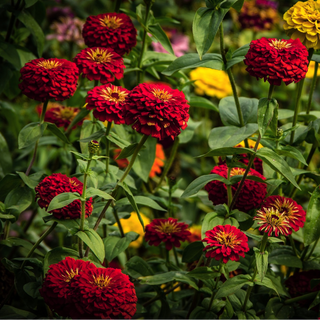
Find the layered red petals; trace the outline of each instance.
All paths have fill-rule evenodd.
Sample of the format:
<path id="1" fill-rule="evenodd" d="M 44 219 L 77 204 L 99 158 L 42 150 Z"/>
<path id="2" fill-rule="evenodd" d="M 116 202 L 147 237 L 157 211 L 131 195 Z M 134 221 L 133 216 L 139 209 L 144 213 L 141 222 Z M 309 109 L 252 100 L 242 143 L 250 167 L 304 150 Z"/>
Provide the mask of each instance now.
<path id="1" fill-rule="evenodd" d="M 146 135 L 150 135 L 161 140 L 170 137 L 173 139 L 180 134 L 181 130 L 186 128 L 189 117 L 189 106 L 183 93 L 166 85 L 149 84 L 143 83 L 134 88 L 130 93 L 125 109 L 125 122 L 138 132 Z"/>
<path id="2" fill-rule="evenodd" d="M 73 95 L 77 88 L 77 82 L 79 74 L 79 71 L 75 63 L 63 59 L 51 58 L 49 59 L 39 58 L 26 63 L 24 67 L 20 71 L 21 75 L 20 79 L 22 81 L 19 86 L 23 94 L 32 99 L 43 102 L 50 99 L 53 99 L 57 101 L 62 101 L 68 99 Z"/>
<path id="3" fill-rule="evenodd" d="M 230 260 L 235 261 L 239 261 L 240 257 L 245 257 L 245 252 L 249 251 L 248 243 L 248 239 L 246 235 L 241 231 L 235 227 L 230 225 L 221 225 L 213 228 L 205 233 L 205 237 L 202 241 L 207 244 L 204 249 L 206 252 L 206 257 L 211 258 L 218 260 L 223 259 L 223 262 L 226 263 Z"/>
<path id="4" fill-rule="evenodd" d="M 308 52 L 306 48 L 299 39 L 280 40 L 274 39 L 260 38 L 262 39 L 254 40 L 250 43 L 250 48 L 245 57 L 244 63 L 248 66 L 246 69 L 249 73 L 249 74 L 257 78 L 262 78 L 271 84 L 280 85 L 282 80 L 287 85 L 293 82 L 298 82 L 305 77 L 308 67 Z"/>
<path id="5" fill-rule="evenodd" d="M 71 314 L 71 318 L 78 318 L 113 319 L 131 319 L 136 311 L 137 298 L 133 283 L 130 281 L 128 276 L 122 273 L 120 269 L 106 268 L 96 268 L 85 273 L 79 278 L 78 285 L 78 291 L 76 305 L 76 309 Z"/>
<path id="6" fill-rule="evenodd" d="M 115 86 L 111 84 L 96 87 L 89 91 L 86 100 L 87 106 L 85 107 L 89 110 L 94 109 L 93 113 L 94 117 L 102 121 L 106 121 L 110 122 L 112 121 L 116 124 L 124 124 L 125 122 L 123 113 L 125 107 L 128 102 L 128 98 L 129 92 L 128 90 L 119 86 Z"/>
<path id="7" fill-rule="evenodd" d="M 251 180 L 246 179 L 244 183 L 234 207 L 235 208 L 241 211 L 247 212 L 252 209 L 259 208 L 265 197 L 267 193 L 267 189 L 266 184 Z M 227 187 L 225 183 L 216 180 L 211 182 L 210 182 L 205 186 L 205 190 L 209 193 L 209 198 L 213 203 L 215 205 L 227 203 Z M 213 168 L 211 172 L 213 174 L 217 174 L 227 179 L 228 173 L 228 169 L 226 165 L 220 165 Z M 233 168 L 230 175 L 243 175 L 245 170 L 240 168 Z M 250 169 L 248 175 L 256 176 L 264 180 L 267 179 L 254 169 Z M 232 193 L 234 194 L 236 191 L 240 182 L 232 185 Z"/>
<path id="8" fill-rule="evenodd" d="M 53 198 L 59 194 L 69 192 L 76 192 L 82 195 L 83 184 L 76 177 L 70 178 L 63 174 L 59 173 L 54 173 L 41 181 L 35 189 L 36 195 L 36 199 L 38 199 L 38 205 L 42 208 L 46 210 Z M 60 219 L 77 219 L 81 217 L 81 201 L 77 199 L 72 202 L 66 206 L 59 209 L 52 210 L 48 213 L 52 213 L 55 218 Z M 90 216 L 92 212 L 93 208 L 92 203 L 92 197 L 86 202 L 85 213 L 86 218 Z"/>
<path id="9" fill-rule="evenodd" d="M 96 16 L 89 16 L 86 21 L 83 28 L 82 33 L 85 43 L 89 47 L 100 47 L 111 48 L 117 53 L 122 56 L 126 53 L 129 53 L 136 44 L 136 40 L 137 32 L 130 18 L 123 13 L 106 13 L 104 14 L 100 14 Z"/>
<path id="10" fill-rule="evenodd" d="M 96 268 L 94 264 L 88 261 L 78 260 L 68 257 L 65 258 L 65 259 L 55 264 L 50 265 L 49 269 L 44 280 L 42 288 L 40 289 L 40 293 L 47 305 L 61 316 L 67 317 L 70 316 L 70 309 L 74 309 L 74 301 L 78 285 L 77 285 L 79 278 L 81 278 L 84 273 Z"/>
<path id="11" fill-rule="evenodd" d="M 99 80 L 103 84 L 107 83 L 112 82 L 116 79 L 120 80 L 123 76 L 125 65 L 123 64 L 123 60 L 121 56 L 109 48 L 95 47 L 84 49 L 73 59 L 82 74 L 82 77 L 88 78 L 90 80 Z"/>
<path id="12" fill-rule="evenodd" d="M 191 236 L 191 232 L 187 230 L 189 225 L 181 222 L 177 222 L 177 219 L 169 218 L 167 219 L 153 219 L 152 222 L 145 227 L 145 240 L 151 245 L 158 246 L 162 243 L 164 243 L 167 250 L 171 250 L 173 246 L 176 247 L 180 247 L 181 244 L 180 241 L 185 241 Z"/>

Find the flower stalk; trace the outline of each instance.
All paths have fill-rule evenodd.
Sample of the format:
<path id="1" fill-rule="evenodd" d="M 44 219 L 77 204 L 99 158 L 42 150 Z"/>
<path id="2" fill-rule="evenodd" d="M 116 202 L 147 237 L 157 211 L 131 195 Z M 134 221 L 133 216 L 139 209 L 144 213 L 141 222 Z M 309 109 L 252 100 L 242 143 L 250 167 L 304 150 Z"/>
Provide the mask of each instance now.
<path id="1" fill-rule="evenodd" d="M 106 175 L 109 171 L 109 164 L 110 154 L 109 156 L 110 150 L 110 139 L 109 141 L 108 136 L 110 132 L 112 126 L 112 122 L 110 121 L 107 126 L 106 131 L 105 138 L 106 136 Z"/>
<path id="2" fill-rule="evenodd" d="M 306 114 L 309 114 L 311 109 L 311 105 L 314 91 L 315 89 L 317 78 L 318 69 L 319 63 L 317 62 L 315 62 L 315 66 L 314 73 L 310 89 L 308 100 L 306 112 Z"/>

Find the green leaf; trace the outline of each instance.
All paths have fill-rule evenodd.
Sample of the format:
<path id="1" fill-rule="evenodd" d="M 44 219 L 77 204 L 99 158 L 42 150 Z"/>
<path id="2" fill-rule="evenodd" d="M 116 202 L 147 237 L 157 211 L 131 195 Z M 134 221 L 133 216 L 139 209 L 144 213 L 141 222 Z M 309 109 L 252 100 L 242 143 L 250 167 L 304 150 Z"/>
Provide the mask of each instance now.
<path id="1" fill-rule="evenodd" d="M 218 225 L 223 225 L 224 221 L 224 217 L 223 216 L 219 216 L 217 212 L 211 212 L 206 214 L 204 219 L 202 223 L 201 234 L 201 238 L 203 239 L 206 237 L 205 234 L 208 230 L 211 230 Z"/>
<path id="2" fill-rule="evenodd" d="M 277 154 L 285 156 L 290 157 L 299 161 L 305 165 L 308 166 L 304 157 L 301 152 L 301 151 L 294 147 L 290 146 L 280 146 L 280 149 L 275 149 L 275 151 Z"/>
<path id="3" fill-rule="evenodd" d="M 265 162 L 273 169 L 281 174 L 286 178 L 296 187 L 300 190 L 301 190 L 296 181 L 289 166 L 286 161 L 269 148 L 264 147 L 264 148 L 259 149 L 256 154 L 256 158 L 257 157 L 261 159 Z"/>
<path id="4" fill-rule="evenodd" d="M 163 208 L 156 202 L 150 198 L 143 196 L 135 196 L 134 198 L 136 203 L 144 206 L 147 206 L 156 210 L 163 211 L 167 211 L 167 210 Z M 116 203 L 117 206 L 124 206 L 130 204 L 130 201 L 127 199 L 129 198 L 123 198 L 119 200 Z"/>
<path id="5" fill-rule="evenodd" d="M 18 139 L 18 143 L 19 149 L 25 148 L 29 146 L 34 144 L 43 134 L 44 131 L 46 127 L 45 123 L 41 125 L 40 124 L 39 122 L 34 122 L 25 126 L 19 133 Z"/>
<path id="6" fill-rule="evenodd" d="M 161 27 L 159 23 L 156 24 L 148 25 L 148 30 L 161 44 L 165 50 L 172 54 L 174 54 L 170 41 L 168 38 L 166 34 Z"/>
<path id="7" fill-rule="evenodd" d="M 22 180 L 30 189 L 34 189 L 39 183 L 39 181 L 37 180 L 32 179 L 33 176 L 32 175 L 30 176 L 26 176 L 26 174 L 22 172 L 17 172 L 19 171 L 15 172 L 19 175 Z M 41 175 L 42 177 L 42 174 Z"/>
<path id="8" fill-rule="evenodd" d="M 260 251 L 258 248 L 254 248 L 256 263 L 257 269 L 261 279 L 262 282 L 263 280 L 265 275 L 268 269 L 268 253 L 267 251 L 261 252 Z"/>
<path id="9" fill-rule="evenodd" d="M 219 103 L 219 110 L 222 123 L 226 126 L 235 126 L 240 127 L 240 123 L 236 105 L 233 97 L 226 97 L 221 99 Z M 244 124 L 253 123 L 257 123 L 257 117 L 258 103 L 259 103 L 258 99 L 241 97 L 240 96 L 239 100 L 244 122 Z"/>
<path id="10" fill-rule="evenodd" d="M 201 7 L 197 11 L 194 17 L 192 29 L 193 31 L 193 35 L 196 46 L 200 59 L 201 60 L 204 54 L 208 51 L 212 44 L 216 34 L 223 19 L 228 10 L 223 9 L 219 8 L 215 10 L 214 9 Z"/>
<path id="11" fill-rule="evenodd" d="M 251 280 L 251 276 L 249 275 L 238 275 L 234 277 L 229 279 L 225 282 L 223 284 L 219 289 L 215 296 L 216 299 L 226 297 L 234 293 L 239 289 L 240 289 L 245 285 L 253 286 L 253 282 Z"/>
<path id="12" fill-rule="evenodd" d="M 70 144 L 70 142 L 64 133 L 53 123 L 46 122 L 47 126 L 47 127 L 49 130 L 50 131 L 61 140 L 66 143 L 69 144 Z"/>
<path id="13" fill-rule="evenodd" d="M 103 128 L 98 131 L 92 134 L 88 137 L 80 140 L 79 141 L 83 143 L 88 143 L 92 140 L 98 140 L 105 135 L 106 132 L 106 128 Z"/>
<path id="14" fill-rule="evenodd" d="M 12 306 L 6 305 L 4 305 L 1 310 L 0 319 L 34 319 L 38 318 L 36 315 L 31 312 L 24 310 L 19 309 Z"/>
<path id="15" fill-rule="evenodd" d="M 203 253 L 204 246 L 202 242 L 203 241 L 197 241 L 190 243 L 184 250 L 182 256 L 182 262 L 190 263 L 191 262 L 198 261 L 202 255 Z M 197 267 L 196 271 L 198 269 Z"/>
<path id="16" fill-rule="evenodd" d="M 196 194 L 197 193 L 208 183 L 215 180 L 221 181 L 227 185 L 231 185 L 231 183 L 225 178 L 219 175 L 215 174 L 207 174 L 209 175 L 204 175 L 199 177 L 189 184 L 188 186 L 182 195 L 181 198 L 186 198 Z"/>
<path id="17" fill-rule="evenodd" d="M 20 11 L 20 12 L 17 17 L 19 21 L 21 21 L 28 29 L 34 36 L 36 40 L 37 49 L 38 57 L 41 57 L 42 55 L 44 45 L 45 37 L 43 32 L 41 28 L 36 21 L 28 11 Z"/>
<path id="18" fill-rule="evenodd" d="M 120 147 L 120 148 L 124 149 L 126 147 L 130 146 L 131 144 L 130 142 L 120 137 L 120 136 L 113 132 L 110 132 L 110 133 L 107 137 L 108 140 L 114 143 Z"/>
<path id="19" fill-rule="evenodd" d="M 6 174 L 0 181 L 0 201 L 4 201 L 5 197 L 7 196 L 10 191 L 21 185 L 21 179 L 15 174 Z"/>
<path id="20" fill-rule="evenodd" d="M 244 0 L 237 0 L 232 6 L 236 11 L 240 12 L 242 7 L 244 3 Z"/>
<path id="21" fill-rule="evenodd" d="M 25 8 L 31 7 L 32 6 L 39 1 L 37 0 L 25 0 Z"/>
<path id="22" fill-rule="evenodd" d="M 0 57 L 1 57 L 9 62 L 18 70 L 20 70 L 21 69 L 20 58 L 16 48 L 11 44 L 1 39 L 0 40 Z"/>
<path id="23" fill-rule="evenodd" d="M 317 186 L 312 194 L 308 205 L 306 217 L 306 222 L 305 222 L 303 231 L 304 237 L 304 244 L 305 246 L 309 245 L 313 242 L 318 240 L 320 236 L 320 223 L 319 225 L 320 217 L 320 186 Z"/>
<path id="24" fill-rule="evenodd" d="M 217 111 L 215 112 L 219 112 L 219 111 L 218 107 L 209 100 L 205 98 L 196 96 L 191 96 L 189 100 L 189 103 L 190 107 L 199 107 L 207 109 Z"/>
<path id="25" fill-rule="evenodd" d="M 266 307 L 265 314 L 265 318 L 268 319 L 292 319 L 292 316 L 294 311 L 292 306 L 284 304 L 279 298 L 271 298 L 268 302 Z"/>
<path id="26" fill-rule="evenodd" d="M 303 267 L 301 260 L 296 256 L 292 249 L 292 247 L 282 245 L 277 248 L 273 250 L 270 252 L 269 257 L 269 263 L 279 265 L 283 265 L 294 268 L 299 268 L 299 269 Z"/>
<path id="27" fill-rule="evenodd" d="M 311 309 L 320 303 L 320 291 L 319 291 L 316 297 L 311 304 L 308 309 L 309 310 Z"/>
<path id="28" fill-rule="evenodd" d="M 74 200 L 82 198 L 76 193 L 66 192 L 68 193 L 63 193 L 59 194 L 52 199 L 47 209 L 48 212 L 64 207 L 73 202 Z"/>
<path id="29" fill-rule="evenodd" d="M 5 240 L 1 240 L 0 243 L 0 245 L 4 245 L 10 247 L 21 246 L 25 248 L 29 251 L 32 249 L 33 245 L 28 241 L 20 238 L 10 237 Z M 36 248 L 35 253 L 41 256 L 43 256 L 43 254 L 38 248 L 37 250 Z"/>
<path id="30" fill-rule="evenodd" d="M 223 156 L 239 154 L 250 154 L 256 153 L 250 148 L 226 147 L 224 148 L 214 149 L 203 155 L 197 156 L 200 157 L 206 157 L 219 156 Z"/>
<path id="31" fill-rule="evenodd" d="M 25 186 L 21 187 L 11 190 L 5 199 L 4 203 L 6 207 L 7 210 L 12 209 L 16 210 L 20 213 L 26 210 L 31 204 L 33 200 L 33 194 L 29 187 Z"/>
<path id="32" fill-rule="evenodd" d="M 98 258 L 100 262 L 103 262 L 105 257 L 105 253 L 104 244 L 101 238 L 97 232 L 92 229 L 87 230 L 83 231 L 79 231 L 74 235 L 79 237 L 92 251 L 97 258 Z"/>
<path id="33" fill-rule="evenodd" d="M 86 198 L 95 197 L 93 196 L 98 196 L 104 199 L 108 200 L 110 199 L 115 200 L 111 195 L 101 190 L 94 188 L 91 187 L 86 190 Z"/>
<path id="34" fill-rule="evenodd" d="M 133 256 L 126 264 L 126 268 L 129 275 L 135 279 L 142 276 L 147 276 L 152 275 L 155 273 L 154 272 L 147 262 L 140 257 L 138 256 Z"/>
<path id="35" fill-rule="evenodd" d="M 132 241 L 133 240 L 127 237 L 122 238 L 114 236 L 108 236 L 108 237 L 104 239 L 105 256 L 107 261 L 110 262 L 122 252 L 126 250 Z"/>
<path id="36" fill-rule="evenodd" d="M 212 268 L 204 266 L 205 267 L 200 267 L 196 268 L 191 271 L 187 273 L 188 276 L 193 277 L 197 279 L 203 280 L 214 279 L 219 276 L 220 276 L 220 272 L 219 274 L 218 272 L 213 270 Z"/>
<path id="37" fill-rule="evenodd" d="M 235 146 L 245 139 L 249 137 L 253 134 L 258 130 L 258 124 L 246 124 L 245 126 L 240 128 L 235 126 L 228 126 L 213 128 L 210 133 L 208 140 L 209 147 L 212 149 L 217 149 L 225 147 L 233 147 Z"/>
<path id="38" fill-rule="evenodd" d="M 205 67 L 217 70 L 223 70 L 223 61 L 221 55 L 212 53 L 206 54 L 200 61 L 199 55 L 195 53 L 188 53 L 178 58 L 171 63 L 162 73 L 167 76 L 171 76 L 171 75 L 184 69 L 190 69 L 198 67 Z"/>
<path id="39" fill-rule="evenodd" d="M 91 111 L 85 108 L 82 108 L 80 111 L 74 118 L 69 125 L 67 131 L 69 131 L 69 129 L 74 127 L 77 123 L 84 119 L 90 112 Z"/>
<path id="40" fill-rule="evenodd" d="M 183 130 L 179 136 L 179 143 L 182 144 L 188 143 L 193 138 L 195 131 L 202 123 L 201 121 L 197 122 L 193 121 L 190 117 L 189 119 L 187 128 Z"/>
<path id="41" fill-rule="evenodd" d="M 0 148 L 1 152 L 0 163 L 0 177 L 2 177 L 6 174 L 11 172 L 12 168 L 12 161 L 11 154 L 8 147 L 7 143 L 3 135 L 0 132 Z"/>
<path id="42" fill-rule="evenodd" d="M 116 159 L 118 160 L 123 159 L 125 159 L 129 157 L 133 154 L 135 150 L 138 145 L 138 143 L 133 143 L 135 144 L 132 144 L 122 149 L 121 153 L 120 153 Z"/>
<path id="43" fill-rule="evenodd" d="M 274 115 L 274 111 L 278 106 L 277 100 L 273 99 L 269 100 L 268 98 L 263 98 L 259 100 L 258 111 L 258 122 L 259 130 L 261 137 L 263 136 L 267 129 Z"/>

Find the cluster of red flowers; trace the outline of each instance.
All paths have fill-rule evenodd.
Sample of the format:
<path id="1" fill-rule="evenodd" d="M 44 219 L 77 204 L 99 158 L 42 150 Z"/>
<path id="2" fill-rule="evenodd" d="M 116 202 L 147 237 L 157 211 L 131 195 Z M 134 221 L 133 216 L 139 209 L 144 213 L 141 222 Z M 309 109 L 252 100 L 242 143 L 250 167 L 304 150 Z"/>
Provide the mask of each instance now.
<path id="1" fill-rule="evenodd" d="M 188 231 L 188 225 L 182 222 L 177 222 L 177 219 L 170 218 L 166 219 L 153 219 L 152 222 L 145 227 L 145 240 L 151 245 L 158 246 L 162 243 L 164 243 L 167 250 L 171 250 L 173 246 L 176 247 L 180 247 L 181 244 L 180 241 L 186 241 L 191 235 L 190 231 Z"/>
<path id="2" fill-rule="evenodd" d="M 267 232 L 269 236 L 274 232 L 276 237 L 280 234 L 286 235 L 290 235 L 292 232 L 292 230 L 297 231 L 304 226 L 304 222 L 306 221 L 306 213 L 301 206 L 297 204 L 295 200 L 281 196 L 274 195 L 267 198 L 263 203 L 260 210 L 257 211 L 257 215 L 253 218 L 258 221 L 259 229 L 261 231 Z"/>
<path id="3" fill-rule="evenodd" d="M 267 188 L 265 183 L 258 182 L 253 180 L 246 179 L 234 207 L 235 208 L 241 211 L 247 212 L 248 211 L 255 208 L 259 208 L 265 197 L 267 193 Z M 213 203 L 215 205 L 227 203 L 228 198 L 227 193 L 227 187 L 225 183 L 216 180 L 208 183 L 205 187 L 206 190 L 209 194 L 209 198 Z M 229 177 L 228 176 L 228 168 L 225 164 L 214 167 L 211 173 L 213 174 L 217 174 L 225 178 Z M 246 169 L 240 168 L 232 168 L 230 174 L 231 177 L 237 175 L 243 175 Z M 250 169 L 248 176 L 255 176 L 265 180 L 266 178 L 254 169 Z M 237 184 L 232 185 L 232 191 L 234 195 L 240 183 L 235 183 Z"/>
<path id="4" fill-rule="evenodd" d="M 36 195 L 36 199 L 38 199 L 38 205 L 46 210 L 53 198 L 62 193 L 71 192 L 73 193 L 76 192 L 82 195 L 83 189 L 83 183 L 74 177 L 70 178 L 63 174 L 59 173 L 54 173 L 44 179 L 39 183 L 35 189 Z M 72 202 L 66 206 L 59 209 L 52 210 L 48 213 L 52 213 L 55 218 L 60 219 L 77 219 L 81 217 L 81 201 L 77 199 Z M 93 209 L 92 202 L 92 197 L 86 203 L 85 218 L 89 217 L 91 214 Z"/>
<path id="5" fill-rule="evenodd" d="M 70 317 L 74 319 L 115 319 L 119 318 L 126 319 L 131 319 L 136 311 L 136 307 L 137 299 L 133 283 L 130 281 L 128 276 L 122 273 L 120 269 L 106 268 L 99 268 L 89 261 L 78 260 L 68 257 L 63 260 L 50 266 L 43 283 L 40 293 L 47 305 L 55 312 L 64 317 Z"/>

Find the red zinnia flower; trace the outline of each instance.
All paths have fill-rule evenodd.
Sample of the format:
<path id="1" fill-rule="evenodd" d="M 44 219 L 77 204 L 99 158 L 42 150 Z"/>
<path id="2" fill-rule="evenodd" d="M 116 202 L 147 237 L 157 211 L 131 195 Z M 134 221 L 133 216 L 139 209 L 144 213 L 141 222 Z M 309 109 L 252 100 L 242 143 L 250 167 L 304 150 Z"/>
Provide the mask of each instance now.
<path id="1" fill-rule="evenodd" d="M 89 16 L 84 25 L 82 33 L 85 43 L 89 47 L 101 47 L 112 48 L 117 53 L 122 56 L 126 53 L 129 53 L 136 44 L 136 40 L 137 32 L 130 18 L 125 13 L 106 13 L 104 14 L 100 14 L 96 16 Z"/>
<path id="2" fill-rule="evenodd" d="M 125 122 L 123 114 L 126 103 L 127 105 L 129 91 L 126 89 L 119 86 L 115 86 L 111 84 L 107 84 L 100 86 L 94 87 L 93 89 L 88 91 L 88 95 L 86 99 L 87 104 L 86 108 L 90 110 L 94 109 L 93 113 L 94 117 L 102 121 L 106 121 L 110 122 L 112 121 L 116 124 L 124 124 Z"/>
<path id="3" fill-rule="evenodd" d="M 281 196 L 274 195 L 267 198 L 262 205 L 261 209 L 273 207 L 275 209 L 284 216 L 294 230 L 297 231 L 304 226 L 304 223 L 306 219 L 306 213 L 303 209 L 302 206 L 298 205 L 295 201 L 290 198 L 286 198 Z"/>
<path id="4" fill-rule="evenodd" d="M 136 311 L 137 298 L 133 283 L 129 280 L 129 276 L 122 273 L 120 269 L 106 268 L 97 268 L 89 271 L 79 277 L 78 286 L 77 302 L 76 305 L 77 309 L 73 315 L 73 318 L 86 318 L 88 314 L 88 318 L 115 319 L 131 319 Z"/>
<path id="5" fill-rule="evenodd" d="M 63 59 L 51 58 L 49 59 L 39 58 L 26 63 L 24 67 L 20 71 L 21 75 L 20 79 L 23 81 L 18 85 L 24 95 L 32 99 L 43 102 L 50 99 L 60 101 L 68 99 L 73 95 L 77 88 L 77 82 L 79 74 L 79 71 L 75 63 Z"/>
<path id="6" fill-rule="evenodd" d="M 44 121 L 47 122 L 53 123 L 58 127 L 62 127 L 66 130 L 76 115 L 80 112 L 79 108 L 70 107 L 66 107 L 58 103 L 50 102 L 49 101 L 46 111 Z M 39 115 L 41 114 L 43 106 L 43 104 L 41 104 L 37 106 L 37 111 Z M 77 126 L 81 126 L 83 122 L 83 120 L 79 122 L 73 128 L 73 129 L 77 127 Z"/>
<path id="7" fill-rule="evenodd" d="M 263 78 L 271 84 L 280 85 L 282 80 L 287 85 L 293 82 L 297 83 L 304 78 L 308 70 L 308 52 L 306 48 L 299 39 L 280 40 L 274 39 L 260 38 L 262 39 L 254 40 L 250 43 L 250 48 L 245 57 L 244 63 L 248 66 L 246 69 L 249 73 L 249 74 L 257 78 Z"/>
<path id="8" fill-rule="evenodd" d="M 39 183 L 35 189 L 36 195 L 36 199 L 38 199 L 38 205 L 46 210 L 53 198 L 59 194 L 69 192 L 76 192 L 82 195 L 83 183 L 74 177 L 70 178 L 63 174 L 59 173 L 55 173 L 45 178 Z M 54 217 L 58 219 L 76 219 L 81 217 L 81 201 L 77 199 L 68 205 L 59 209 L 56 209 L 49 212 L 53 214 Z M 85 216 L 86 218 L 90 216 L 93 208 L 92 203 L 92 197 L 86 203 L 86 209 Z"/>
<path id="9" fill-rule="evenodd" d="M 100 80 L 100 82 L 104 84 L 112 82 L 116 79 L 120 80 L 123 76 L 125 66 L 124 66 L 122 57 L 116 53 L 110 48 L 94 47 L 84 49 L 79 53 L 78 53 L 74 59 L 74 61 L 78 67 L 82 76 L 87 78 L 90 80 Z"/>
<path id="10" fill-rule="evenodd" d="M 227 263 L 229 259 L 230 260 L 235 261 L 239 261 L 240 256 L 245 257 L 245 252 L 249 251 L 248 243 L 248 239 L 246 235 L 236 227 L 229 225 L 219 225 L 210 230 L 205 233 L 206 237 L 202 241 L 208 244 L 204 249 L 207 258 L 213 258 L 220 261 L 223 257 L 223 263 Z"/>
<path id="11" fill-rule="evenodd" d="M 83 274 L 89 272 L 87 271 L 96 269 L 95 265 L 89 261 L 77 260 L 67 256 L 65 259 L 55 264 L 50 265 L 49 269 L 44 280 L 42 288 L 39 291 L 45 302 L 50 308 L 61 316 L 66 317 L 70 317 L 70 311 L 74 306 L 74 302 L 75 290 L 77 290 L 77 285 L 79 278 L 81 278 Z"/>
<path id="12" fill-rule="evenodd" d="M 271 207 L 263 207 L 263 208 L 257 211 L 257 214 L 253 219 L 258 221 L 257 224 L 260 225 L 259 230 L 269 234 L 267 236 L 271 236 L 272 232 L 274 232 L 276 237 L 280 234 L 287 235 L 291 234 L 292 232 L 289 222 L 288 222 L 284 213 L 280 213 L 277 208 Z"/>
<path id="13" fill-rule="evenodd" d="M 171 250 L 173 246 L 178 247 L 181 245 L 180 241 L 186 241 L 191 234 L 188 230 L 188 225 L 181 222 L 177 222 L 177 219 L 170 218 L 166 219 L 153 219 L 152 222 L 145 227 L 145 239 L 150 245 L 159 246 L 161 242 L 165 243 L 166 250 Z"/>
<path id="14" fill-rule="evenodd" d="M 238 198 L 235 205 L 235 209 L 246 212 L 252 209 L 260 207 L 261 204 L 265 197 L 267 193 L 267 189 L 266 184 L 246 179 L 243 185 Z M 213 203 L 215 205 L 227 203 L 227 186 L 223 182 L 217 181 L 212 181 L 205 186 L 205 190 L 209 193 L 209 198 Z M 211 172 L 213 174 L 217 174 L 227 179 L 228 173 L 228 169 L 226 165 L 220 165 L 213 168 Z M 231 177 L 235 175 L 243 175 L 246 169 L 240 168 L 232 168 L 230 174 Z M 255 176 L 265 180 L 266 178 L 254 169 L 250 169 L 248 176 Z M 231 186 L 233 195 L 236 191 L 240 182 L 239 182 Z"/>
<path id="15" fill-rule="evenodd" d="M 130 93 L 125 109 L 125 118 L 126 124 L 133 124 L 132 128 L 141 133 L 146 135 L 150 135 L 161 140 L 170 137 L 173 139 L 180 134 L 180 129 L 186 129 L 189 116 L 189 107 L 183 93 L 176 89 L 172 89 L 166 85 L 159 85 L 142 83 L 133 89 Z"/>

